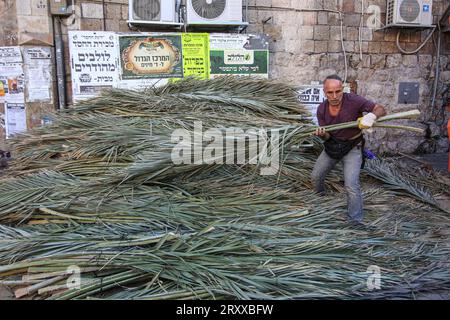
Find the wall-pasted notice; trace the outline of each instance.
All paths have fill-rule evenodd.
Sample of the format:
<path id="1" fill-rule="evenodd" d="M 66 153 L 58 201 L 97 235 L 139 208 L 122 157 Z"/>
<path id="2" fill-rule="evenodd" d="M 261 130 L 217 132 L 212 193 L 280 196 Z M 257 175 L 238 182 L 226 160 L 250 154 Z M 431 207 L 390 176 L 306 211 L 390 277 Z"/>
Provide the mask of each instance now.
<path id="1" fill-rule="evenodd" d="M 121 79 L 154 78 L 179 78 L 183 77 L 183 67 L 182 54 L 181 35 L 155 35 L 151 36 L 144 36 L 140 37 L 132 36 L 119 36 L 120 50 L 121 68 L 122 74 Z"/>
<path id="2" fill-rule="evenodd" d="M 268 42 L 264 35 L 259 36 L 243 34 L 210 34 L 210 48 L 211 78 L 224 75 L 250 75 L 268 78 L 268 67 L 269 59 Z"/>
<path id="3" fill-rule="evenodd" d="M 19 47 L 0 47 L 0 103 L 11 102 L 15 102 L 24 103 L 24 84 L 23 61 L 22 55 Z"/>
<path id="4" fill-rule="evenodd" d="M 71 69 L 74 101 L 80 100 L 98 95 L 100 91 L 106 88 L 111 88 L 116 86 L 118 79 L 118 43 L 116 34 L 111 32 L 69 31 L 69 45 L 71 61 Z"/>
<path id="5" fill-rule="evenodd" d="M 39 101 L 51 103 L 52 95 L 52 63 L 51 59 L 52 55 L 51 53 L 52 49 L 49 47 L 24 47 L 22 49 L 24 60 L 25 90 L 26 95 L 25 100 L 28 102 L 34 102 Z"/>
<path id="6" fill-rule="evenodd" d="M 20 47 L 0 47 L 0 103 L 4 103 L 4 108 L 5 112 L 2 116 L 4 123 L 0 129 L 0 130 L 4 130 L 7 138 L 16 133 L 24 131 L 27 129 L 26 118 L 26 114 L 24 94 L 24 83 L 25 81 L 23 67 L 23 59 Z"/>
<path id="7" fill-rule="evenodd" d="M 195 76 L 203 79 L 230 74 L 268 77 L 268 42 L 264 35 L 221 34 L 195 33 L 147 33 L 129 34 L 106 32 L 82 31 L 70 31 L 69 36 L 74 101 L 95 96 L 103 89 L 113 87 L 128 89 L 138 89 L 164 85 L 171 81 L 190 76 Z M 215 50 L 214 54 L 210 48 Z"/>
<path id="8" fill-rule="evenodd" d="M 5 102 L 5 110 L 6 136 L 11 137 L 12 135 L 26 131 L 27 127 L 26 122 L 26 111 L 24 103 L 13 103 Z"/>
<path id="9" fill-rule="evenodd" d="M 195 76 L 204 79 L 208 79 L 210 71 L 209 56 L 209 34 L 205 33 L 187 33 L 182 35 L 183 61 L 184 73 L 184 77 Z"/>

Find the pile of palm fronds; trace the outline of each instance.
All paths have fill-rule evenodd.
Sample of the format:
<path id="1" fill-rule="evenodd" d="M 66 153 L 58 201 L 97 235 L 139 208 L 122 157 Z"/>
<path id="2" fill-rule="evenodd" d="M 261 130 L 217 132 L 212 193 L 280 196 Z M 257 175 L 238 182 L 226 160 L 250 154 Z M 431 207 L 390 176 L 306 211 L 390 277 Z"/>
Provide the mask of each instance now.
<path id="1" fill-rule="evenodd" d="M 288 86 L 266 80 L 221 78 L 205 81 L 189 79 L 159 88 L 142 91 L 110 90 L 99 97 L 82 103 L 57 117 L 54 123 L 19 136 L 12 142 L 14 161 L 0 182 L 0 282 L 13 288 L 17 297 L 27 296 L 52 299 L 91 298 L 118 299 L 214 299 L 227 298 L 252 299 L 333 298 L 411 298 L 417 293 L 450 289 L 449 232 L 450 221 L 446 212 L 440 209 L 430 190 L 408 175 L 397 172 L 395 165 L 379 160 L 369 163 L 362 177 L 367 227 L 347 224 L 345 193 L 339 171 L 331 172 L 327 183 L 330 193 L 321 197 L 311 190 L 309 176 L 321 146 L 317 139 L 310 136 L 315 127 L 306 119 L 309 113 L 298 104 L 296 92 Z M 244 164 L 174 164 L 170 156 L 174 146 L 171 134 L 178 128 L 193 132 L 195 121 L 202 121 L 204 128 L 276 128 L 281 134 L 281 168 L 275 175 L 263 176 L 259 174 L 260 165 Z M 374 265 L 381 271 L 381 288 L 373 290 L 367 283 Z"/>

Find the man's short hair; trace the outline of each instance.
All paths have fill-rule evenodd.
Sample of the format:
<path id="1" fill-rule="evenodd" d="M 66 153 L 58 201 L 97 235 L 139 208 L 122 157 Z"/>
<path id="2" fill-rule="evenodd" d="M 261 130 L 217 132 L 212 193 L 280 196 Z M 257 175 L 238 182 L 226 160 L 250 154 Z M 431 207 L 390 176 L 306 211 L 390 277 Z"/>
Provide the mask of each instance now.
<path id="1" fill-rule="evenodd" d="M 337 74 L 333 74 L 328 76 L 324 79 L 323 83 L 325 84 L 326 81 L 330 79 L 337 80 L 341 82 L 342 84 L 343 82 L 343 81 L 341 77 L 340 78 Z"/>

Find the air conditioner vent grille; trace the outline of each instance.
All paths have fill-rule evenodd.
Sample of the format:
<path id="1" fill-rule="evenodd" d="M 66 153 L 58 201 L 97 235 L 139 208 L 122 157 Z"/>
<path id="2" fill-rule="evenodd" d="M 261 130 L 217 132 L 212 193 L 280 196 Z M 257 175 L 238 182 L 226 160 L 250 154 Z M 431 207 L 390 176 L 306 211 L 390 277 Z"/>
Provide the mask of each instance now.
<path id="1" fill-rule="evenodd" d="M 146 20 L 151 21 L 160 20 L 161 14 L 161 9 L 160 0 L 133 0 L 133 18 L 137 20 Z"/>
<path id="2" fill-rule="evenodd" d="M 207 19 L 215 19 L 222 15 L 225 10 L 226 6 L 226 0 L 192 0 L 192 7 L 195 12 L 201 17 Z"/>
<path id="3" fill-rule="evenodd" d="M 411 22 L 415 21 L 419 17 L 421 8 L 420 5 L 417 0 L 405 0 L 401 2 L 399 10 L 401 19 L 405 20 L 403 21 Z"/>

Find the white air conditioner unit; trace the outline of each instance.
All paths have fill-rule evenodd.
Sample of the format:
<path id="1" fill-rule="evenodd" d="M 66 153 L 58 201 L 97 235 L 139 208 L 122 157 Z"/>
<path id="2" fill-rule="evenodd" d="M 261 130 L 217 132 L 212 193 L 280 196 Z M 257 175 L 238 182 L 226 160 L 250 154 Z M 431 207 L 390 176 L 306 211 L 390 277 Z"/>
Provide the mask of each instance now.
<path id="1" fill-rule="evenodd" d="M 180 2 L 180 0 L 129 0 L 129 23 L 138 23 L 161 24 L 178 24 L 178 14 L 177 10 Z"/>
<path id="2" fill-rule="evenodd" d="M 243 23 L 242 4 L 243 0 L 186 0 L 187 10 L 187 24 L 223 25 L 242 25 Z"/>
<path id="3" fill-rule="evenodd" d="M 387 0 L 386 19 L 386 26 L 415 27 L 429 27 L 433 24 L 432 5 L 432 0 Z"/>

